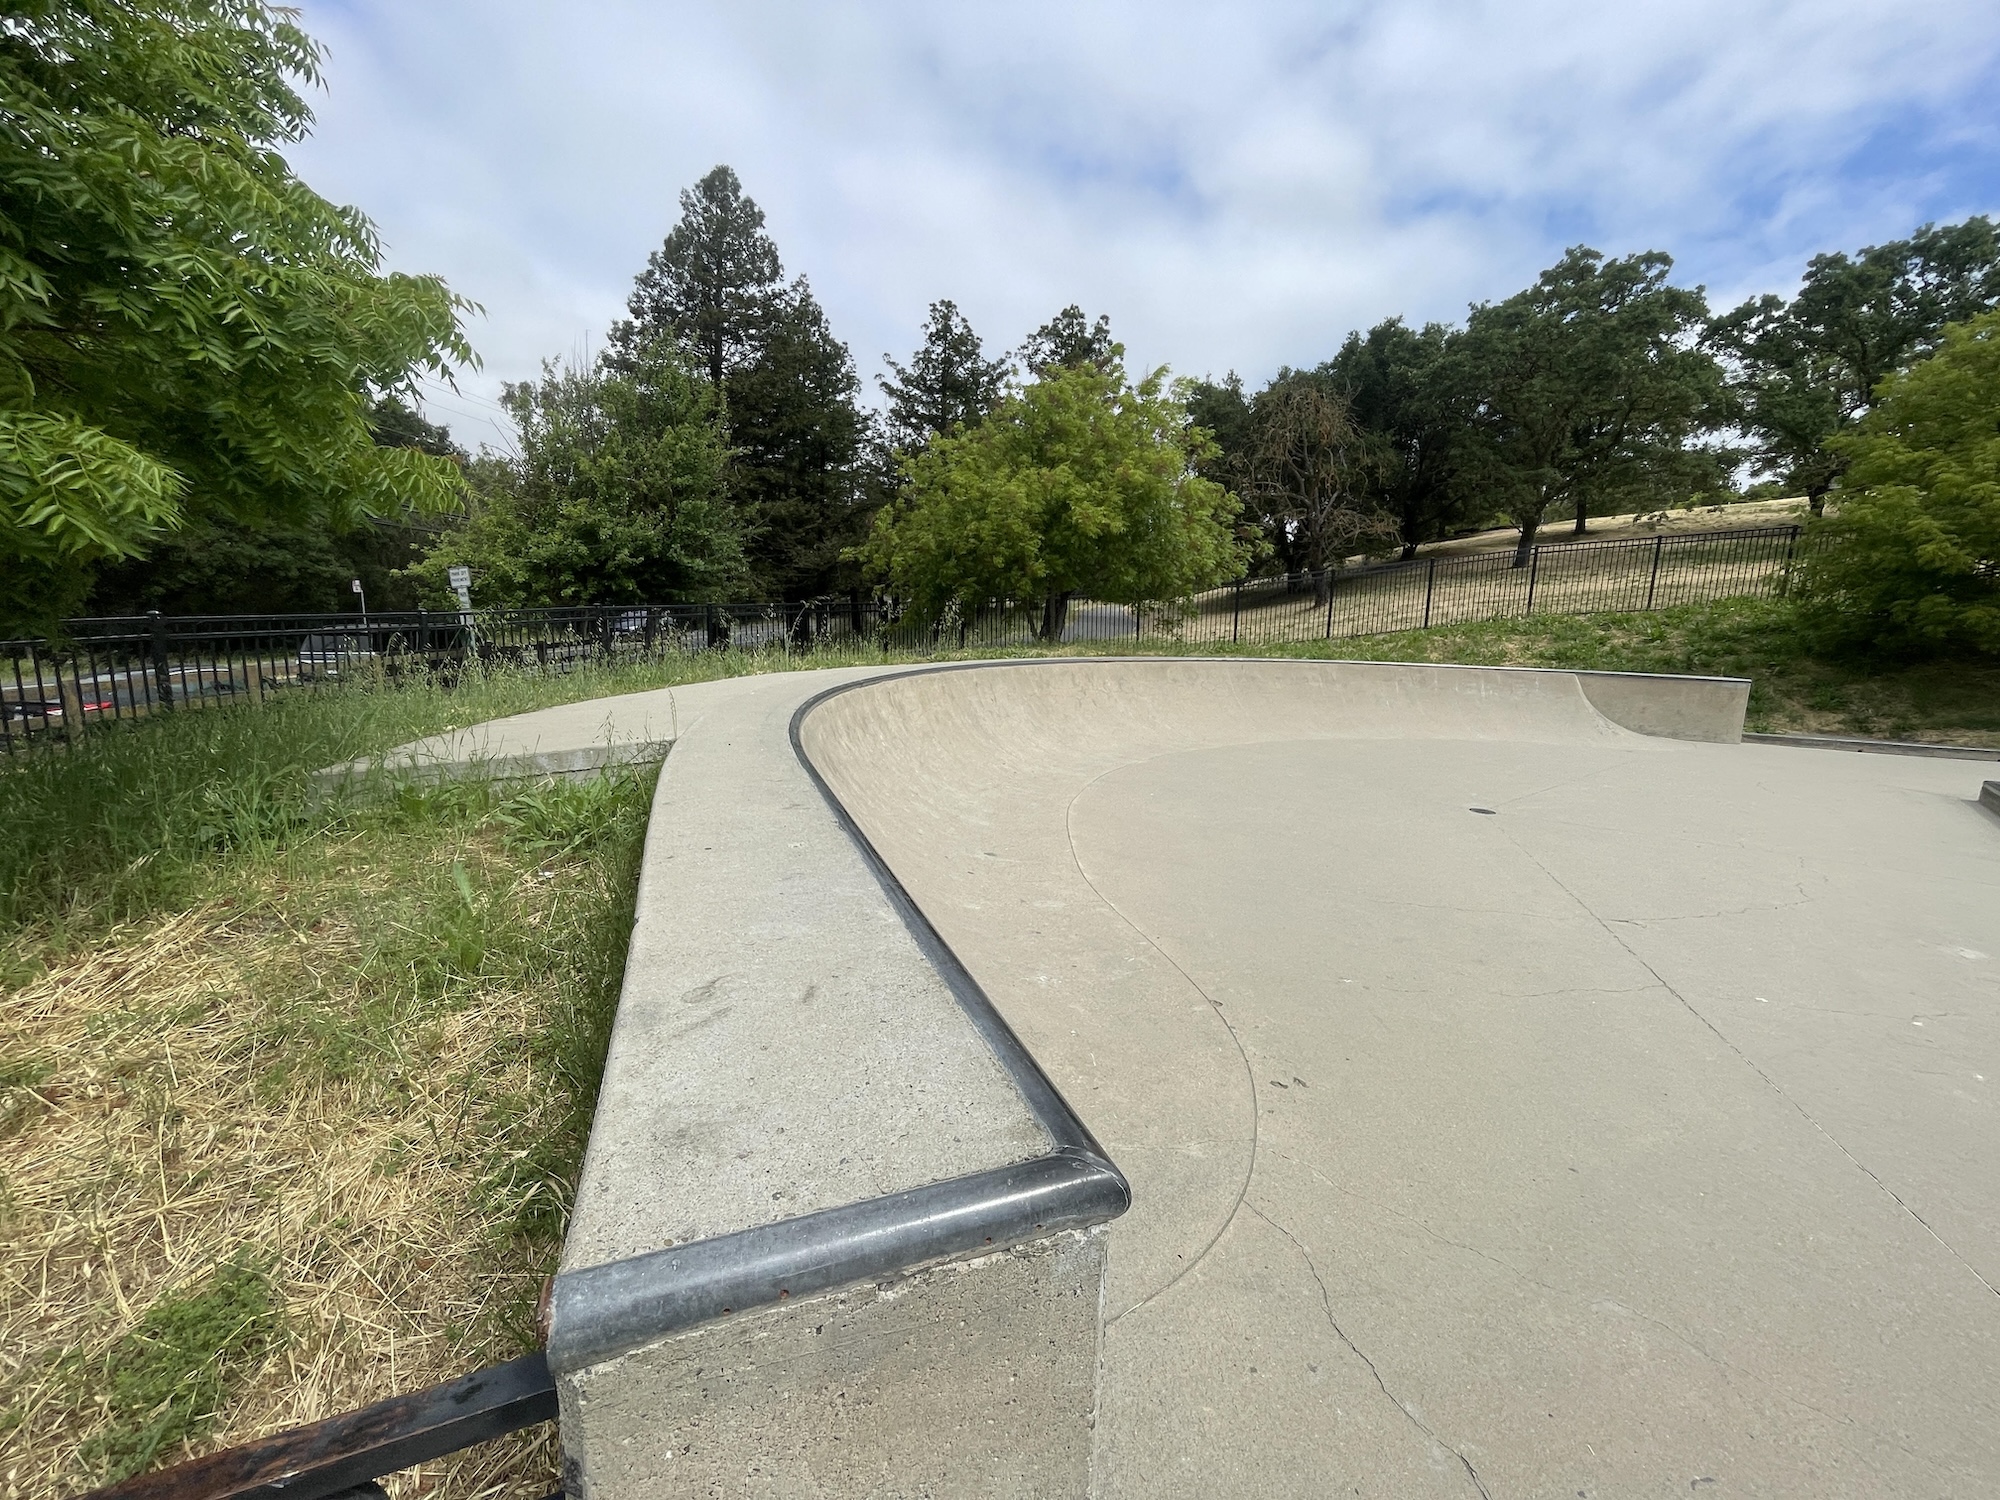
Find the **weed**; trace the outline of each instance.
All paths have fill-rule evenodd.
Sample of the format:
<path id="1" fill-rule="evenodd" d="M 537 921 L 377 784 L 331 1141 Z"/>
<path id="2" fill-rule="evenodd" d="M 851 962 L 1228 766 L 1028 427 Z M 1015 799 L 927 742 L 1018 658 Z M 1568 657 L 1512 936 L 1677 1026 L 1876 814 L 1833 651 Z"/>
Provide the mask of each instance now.
<path id="1" fill-rule="evenodd" d="M 218 1268 L 198 1291 L 158 1302 L 133 1329 L 111 1347 L 94 1373 L 110 1423 L 82 1446 L 80 1457 L 107 1481 L 121 1480 L 151 1465 L 156 1457 L 204 1429 L 240 1373 L 264 1353 L 281 1332 L 282 1319 L 265 1269 L 241 1255 Z"/>

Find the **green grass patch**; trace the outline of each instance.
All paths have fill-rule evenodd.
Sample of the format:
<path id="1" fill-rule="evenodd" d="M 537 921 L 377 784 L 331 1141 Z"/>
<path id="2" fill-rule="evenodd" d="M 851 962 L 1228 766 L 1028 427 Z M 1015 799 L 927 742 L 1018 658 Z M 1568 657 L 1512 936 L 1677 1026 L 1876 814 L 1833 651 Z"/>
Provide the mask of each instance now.
<path id="1" fill-rule="evenodd" d="M 91 1372 L 110 1420 L 82 1446 L 82 1458 L 105 1482 L 115 1482 L 150 1467 L 159 1455 L 202 1431 L 214 1418 L 220 1404 L 245 1369 L 254 1365 L 281 1333 L 282 1317 L 268 1274 L 259 1266 L 241 1259 L 218 1267 L 199 1289 L 157 1302 L 132 1331 L 115 1342 Z"/>

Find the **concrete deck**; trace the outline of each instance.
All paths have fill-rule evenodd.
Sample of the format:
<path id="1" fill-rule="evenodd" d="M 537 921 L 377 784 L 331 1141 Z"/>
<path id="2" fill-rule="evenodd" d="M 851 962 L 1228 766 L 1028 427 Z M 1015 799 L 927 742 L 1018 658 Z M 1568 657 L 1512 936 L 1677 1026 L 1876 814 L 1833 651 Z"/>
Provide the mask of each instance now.
<path id="1" fill-rule="evenodd" d="M 1612 721 L 1628 688 L 1569 674 L 1230 660 L 1118 662 L 1078 660 L 897 676 L 866 669 L 733 680 L 486 726 L 488 754 L 564 751 L 583 732 L 676 740 L 652 833 L 676 857 L 734 815 L 667 801 L 688 750 L 764 777 L 771 734 L 828 684 L 887 677 L 826 701 L 801 722 L 802 746 L 863 831 L 1131 1181 L 1134 1207 L 1111 1231 L 1090 1485 L 1101 1496 L 1981 1496 L 2000 1493 L 2000 820 L 1979 803 L 1983 766 L 1939 759 L 1645 737 Z M 936 1010 L 950 1071 L 932 1092 L 883 1057 L 871 1103 L 838 1086 L 786 1117 L 851 1122 L 782 1147 L 733 1114 L 727 1092 L 666 1102 L 621 1035 L 579 1206 L 571 1265 L 798 1211 L 764 1194 L 770 1172 L 829 1201 L 1036 1150 L 1030 1124 Z M 728 932 L 697 910 L 672 940 L 715 948 L 714 967 L 794 963 L 771 933 Z M 618 1140 L 696 1150 L 628 1193 Z M 790 1450 L 774 1493 L 825 1493 L 838 1483 Z M 843 1151 L 871 1118 L 903 1121 L 866 1161 Z M 737 855 L 769 841 L 819 847 L 775 824 L 738 830 Z M 761 1056 L 787 1039 L 750 1026 L 733 1056 Z M 917 1118 L 975 1120 L 983 1133 L 911 1127 Z M 664 1008 L 656 1064 L 680 1068 Z M 937 1000 L 912 969 L 913 1016 Z M 868 948 L 868 910 L 847 923 Z"/>

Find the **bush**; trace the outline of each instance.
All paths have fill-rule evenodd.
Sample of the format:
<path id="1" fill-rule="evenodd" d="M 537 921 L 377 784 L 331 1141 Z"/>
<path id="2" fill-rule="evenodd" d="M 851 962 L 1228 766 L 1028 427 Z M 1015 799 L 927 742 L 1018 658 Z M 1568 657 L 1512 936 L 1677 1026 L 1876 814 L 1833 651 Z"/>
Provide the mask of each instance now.
<path id="1" fill-rule="evenodd" d="M 1850 462 L 1835 508 L 1811 524 L 1799 591 L 1811 617 L 1832 639 L 1927 655 L 1958 648 L 2000 654 L 2000 312 L 1948 328 L 1937 354 L 1884 382 L 1876 408 L 1853 435 L 1835 441 Z"/>

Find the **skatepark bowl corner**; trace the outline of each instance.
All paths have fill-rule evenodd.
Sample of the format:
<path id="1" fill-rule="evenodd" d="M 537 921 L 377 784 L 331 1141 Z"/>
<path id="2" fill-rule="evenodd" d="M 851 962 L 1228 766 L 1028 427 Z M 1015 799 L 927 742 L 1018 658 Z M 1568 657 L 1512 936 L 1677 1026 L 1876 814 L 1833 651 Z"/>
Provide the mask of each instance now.
<path id="1" fill-rule="evenodd" d="M 624 988 L 552 1307 L 549 1337 L 570 1493 L 603 1500 L 667 1494 L 1100 1496 L 1993 1496 L 2000 1485 L 2000 823 L 1968 761 L 1743 743 L 1744 681 L 1297 660 L 1072 658 L 769 674 L 565 706 L 406 747 L 373 770 L 410 773 L 477 762 L 535 775 L 662 755 Z"/>

